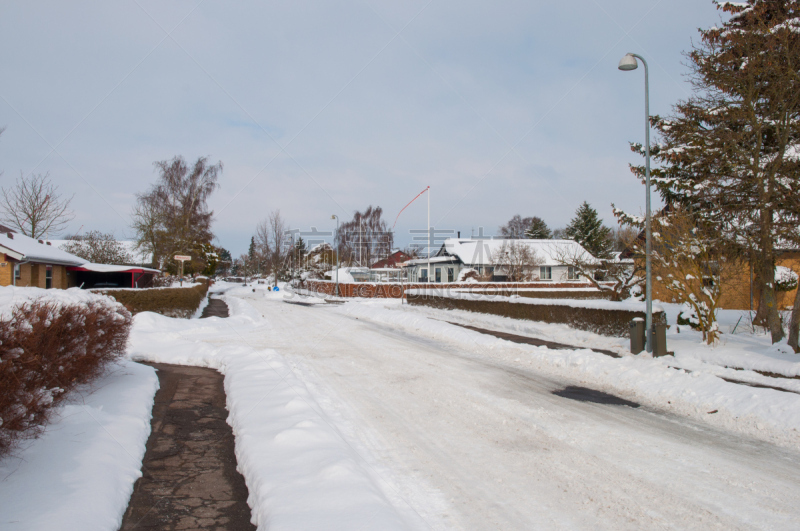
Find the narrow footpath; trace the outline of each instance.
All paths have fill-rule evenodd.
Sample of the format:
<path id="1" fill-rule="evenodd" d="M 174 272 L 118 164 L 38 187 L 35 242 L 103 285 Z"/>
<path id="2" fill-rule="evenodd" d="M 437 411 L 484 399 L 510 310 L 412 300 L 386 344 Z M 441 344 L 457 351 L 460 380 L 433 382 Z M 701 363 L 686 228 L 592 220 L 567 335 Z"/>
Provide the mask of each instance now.
<path id="1" fill-rule="evenodd" d="M 136 483 L 128 508 L 124 516 L 121 530 L 145 529 L 172 530 L 212 530 L 243 531 L 256 529 L 250 522 L 251 513 L 247 503 L 248 491 L 243 478 L 236 470 L 233 433 L 226 422 L 227 414 L 222 375 L 213 369 L 152 363 L 158 371 L 160 388 L 155 397 L 151 434 L 148 441 L 142 469 L 143 475 Z M 228 307 L 222 300 L 212 298 L 200 318 L 209 316 L 228 317 Z"/>

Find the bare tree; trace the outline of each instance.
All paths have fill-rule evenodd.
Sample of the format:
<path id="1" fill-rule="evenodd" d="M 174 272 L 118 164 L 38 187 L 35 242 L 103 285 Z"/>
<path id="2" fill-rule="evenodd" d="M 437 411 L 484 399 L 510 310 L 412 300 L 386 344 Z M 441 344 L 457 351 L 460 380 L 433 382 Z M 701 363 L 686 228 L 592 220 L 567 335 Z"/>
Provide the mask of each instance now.
<path id="1" fill-rule="evenodd" d="M 602 259 L 598 259 L 579 246 L 573 245 L 561 245 L 553 243 L 551 249 L 551 254 L 558 263 L 573 268 L 573 272 L 576 278 L 583 278 L 590 282 L 597 289 L 608 294 L 611 300 L 620 301 L 629 298 L 633 289 L 643 284 L 645 280 L 644 272 L 641 261 L 637 261 L 632 258 L 620 258 L 619 253 Z M 625 237 L 625 248 L 632 247 L 638 236 L 638 231 L 624 231 L 617 234 Z"/>
<path id="2" fill-rule="evenodd" d="M 288 227 L 279 210 L 275 210 L 269 214 L 268 218 L 259 223 L 256 228 L 255 240 L 256 252 L 264 257 L 269 271 L 273 276 L 273 284 L 277 286 L 278 277 L 281 271 L 284 267 L 285 261 L 291 251 L 291 245 L 287 240 L 287 233 Z"/>
<path id="3" fill-rule="evenodd" d="M 534 220 L 534 217 L 529 217 L 523 218 L 519 215 L 515 215 L 503 226 L 499 227 L 501 237 L 507 239 L 522 239 L 526 238 L 525 232 L 530 228 Z"/>
<path id="4" fill-rule="evenodd" d="M 4 223 L 18 230 L 24 235 L 37 239 L 45 235 L 61 231 L 74 217 L 74 213 L 68 209 L 73 197 L 65 198 L 58 193 L 58 188 L 49 180 L 49 174 L 32 174 L 28 177 L 21 173 L 20 177 L 12 188 L 2 188 L 2 198 L 0 202 L 0 218 Z"/>
<path id="5" fill-rule="evenodd" d="M 342 262 L 349 263 L 357 261 L 359 265 L 369 265 L 377 260 L 385 258 L 390 254 L 393 244 L 393 235 L 387 224 L 382 218 L 382 208 L 369 206 L 364 212 L 356 211 L 352 220 L 342 223 L 336 236 L 336 247 L 342 258 Z"/>
<path id="6" fill-rule="evenodd" d="M 91 231 L 81 236 L 73 236 L 68 243 L 61 245 L 60 248 L 69 253 L 85 259 L 89 262 L 101 264 L 106 264 L 121 265 L 133 263 L 133 259 L 122 243 L 117 240 L 111 233 L 102 233 L 99 231 Z"/>
<path id="7" fill-rule="evenodd" d="M 522 282 L 530 280 L 533 275 L 533 269 L 543 262 L 534 249 L 525 243 L 513 241 L 504 241 L 501 248 L 491 254 L 491 263 L 495 264 L 494 274 L 505 274 L 509 282 Z"/>

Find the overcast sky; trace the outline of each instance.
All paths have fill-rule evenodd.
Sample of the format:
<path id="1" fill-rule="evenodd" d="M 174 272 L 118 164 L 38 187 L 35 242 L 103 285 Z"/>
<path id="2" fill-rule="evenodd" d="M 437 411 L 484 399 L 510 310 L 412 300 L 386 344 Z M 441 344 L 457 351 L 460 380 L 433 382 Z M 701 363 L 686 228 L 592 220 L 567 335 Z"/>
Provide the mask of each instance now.
<path id="1" fill-rule="evenodd" d="M 617 71 L 618 59 L 631 50 L 650 61 L 651 114 L 666 114 L 677 100 L 689 96 L 684 56 L 698 30 L 720 21 L 711 0 L 474 1 L 470 0 L 342 1 L 56 1 L 0 1 L 0 125 L 7 128 L 0 140 L 0 185 L 7 187 L 21 172 L 48 173 L 63 192 L 75 195 L 71 232 L 96 229 L 131 238 L 130 213 L 136 195 L 157 179 L 152 162 L 180 155 L 191 161 L 202 155 L 225 164 L 219 187 L 210 204 L 216 214 L 214 229 L 219 243 L 237 255 L 245 251 L 257 223 L 278 208 L 293 228 L 331 230 L 331 213 L 349 220 L 354 210 L 380 204 L 390 225 L 401 208 L 430 184 L 432 221 L 436 228 L 492 234 L 514 214 L 542 217 L 552 229 L 566 225 L 582 201 L 589 201 L 609 225 L 614 224 L 610 203 L 637 213 L 644 210 L 644 187 L 629 173 L 628 164 L 637 161 L 627 142 L 644 140 L 644 71 Z M 404 212 L 397 224 L 397 244 L 410 244 L 409 230 L 426 227 L 426 203 L 421 199 Z"/>

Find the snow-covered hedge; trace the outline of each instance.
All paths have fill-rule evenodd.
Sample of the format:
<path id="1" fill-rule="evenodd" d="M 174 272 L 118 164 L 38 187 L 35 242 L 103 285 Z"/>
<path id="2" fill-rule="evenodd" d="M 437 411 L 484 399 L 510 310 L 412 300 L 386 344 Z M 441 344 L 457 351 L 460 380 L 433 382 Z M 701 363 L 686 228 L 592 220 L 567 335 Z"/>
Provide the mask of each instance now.
<path id="1" fill-rule="evenodd" d="M 150 289 L 103 290 L 103 294 L 111 296 L 124 305 L 131 313 L 135 314 L 146 311 L 158 313 L 169 317 L 188 318 L 193 315 L 205 297 L 208 289 L 208 280 L 206 279 L 187 287 L 177 287 Z"/>
<path id="2" fill-rule="evenodd" d="M 527 297 L 490 295 L 464 291 L 441 290 L 435 293 L 431 290 L 415 290 L 407 290 L 407 299 L 410 304 L 418 304 L 447 309 L 458 309 L 542 322 L 566 324 L 577 329 L 589 331 L 607 336 L 628 337 L 632 318 L 645 317 L 645 304 L 636 302 L 615 302 L 602 300 L 540 299 Z M 654 322 L 666 322 L 665 314 L 660 306 L 653 306 Z"/>
<path id="3" fill-rule="evenodd" d="M 105 296 L 85 292 L 77 289 L 66 290 L 48 290 L 6 287 L 0 289 L 0 455 L 4 454 L 21 438 L 35 434 L 47 419 L 48 411 L 63 398 L 70 389 L 99 375 L 106 363 L 121 357 L 125 351 L 132 320 L 130 312 L 122 305 Z"/>

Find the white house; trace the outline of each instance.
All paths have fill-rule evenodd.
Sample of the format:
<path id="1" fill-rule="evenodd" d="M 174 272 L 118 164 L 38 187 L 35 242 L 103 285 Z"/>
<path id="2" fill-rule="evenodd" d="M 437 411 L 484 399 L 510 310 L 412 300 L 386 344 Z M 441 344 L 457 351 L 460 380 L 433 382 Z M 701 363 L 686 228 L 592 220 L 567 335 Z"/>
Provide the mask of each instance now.
<path id="1" fill-rule="evenodd" d="M 524 276 L 530 281 L 561 282 L 589 282 L 578 277 L 574 268 L 561 264 L 566 257 L 579 257 L 592 263 L 595 259 L 578 243 L 572 240 L 494 239 L 472 239 L 448 238 L 437 253 L 429 259 L 425 258 L 410 260 L 404 264 L 409 273 L 408 278 L 410 282 L 427 282 L 448 283 L 457 281 L 461 272 L 467 269 L 473 269 L 480 275 L 490 275 L 493 282 L 509 281 L 509 273 L 524 270 Z M 431 271 L 429 276 L 429 262 Z"/>

